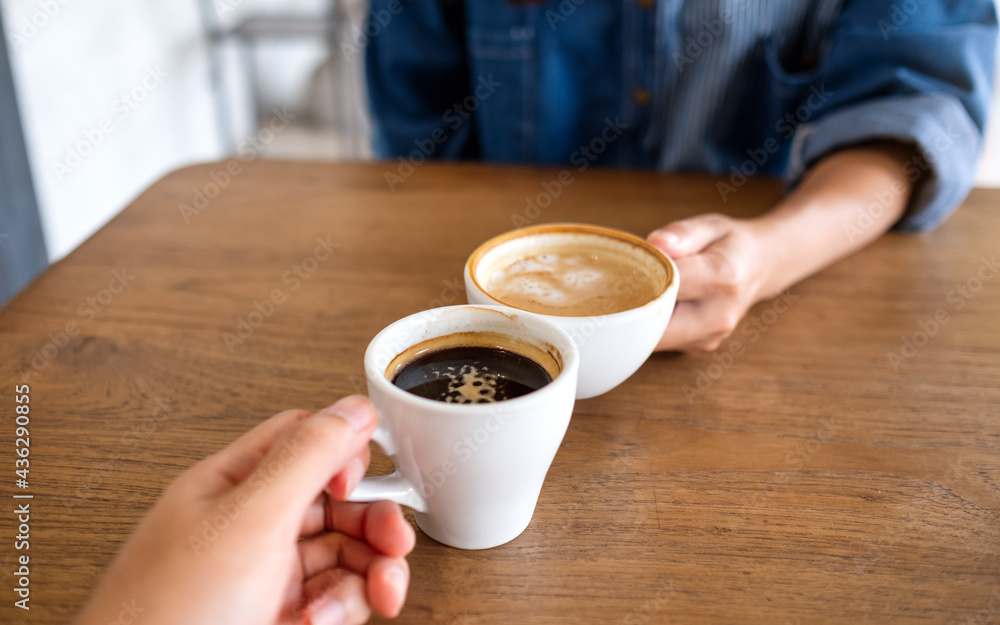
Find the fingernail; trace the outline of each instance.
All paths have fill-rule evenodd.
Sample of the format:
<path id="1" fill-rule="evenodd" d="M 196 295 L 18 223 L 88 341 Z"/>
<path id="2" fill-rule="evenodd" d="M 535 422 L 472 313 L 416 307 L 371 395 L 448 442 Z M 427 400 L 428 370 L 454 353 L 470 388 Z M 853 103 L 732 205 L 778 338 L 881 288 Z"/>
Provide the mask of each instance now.
<path id="1" fill-rule="evenodd" d="M 386 577 L 388 582 L 394 589 L 397 599 L 401 603 L 405 599 L 407 587 L 407 575 L 400 567 L 392 567 L 387 570 Z"/>
<path id="2" fill-rule="evenodd" d="M 351 462 L 350 465 L 347 483 L 348 488 L 352 491 L 356 488 L 365 474 L 365 468 L 363 463 L 360 458 L 355 457 Z"/>
<path id="3" fill-rule="evenodd" d="M 346 420 L 356 432 L 363 430 L 369 426 L 373 418 L 373 412 L 368 401 L 364 398 L 359 396 L 349 396 L 322 410 L 318 413 L 338 416 Z"/>
<path id="4" fill-rule="evenodd" d="M 311 606 L 309 610 L 312 625 L 339 625 L 343 624 L 346 618 L 346 610 L 343 604 L 338 600 L 332 598 L 316 606 Z"/>

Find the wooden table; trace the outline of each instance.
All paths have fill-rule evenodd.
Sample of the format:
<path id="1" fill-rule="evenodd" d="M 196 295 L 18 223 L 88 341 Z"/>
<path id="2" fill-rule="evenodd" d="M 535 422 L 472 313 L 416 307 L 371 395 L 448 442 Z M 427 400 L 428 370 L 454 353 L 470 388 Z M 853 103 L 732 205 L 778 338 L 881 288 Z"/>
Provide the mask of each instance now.
<path id="1" fill-rule="evenodd" d="M 984 263 L 1000 253 L 1000 192 L 977 190 L 946 225 L 923 238 L 894 234 L 793 288 L 787 299 L 761 303 L 717 355 L 656 355 L 628 382 L 605 396 L 579 403 L 528 530 L 509 545 L 478 553 L 447 548 L 421 535 L 410 561 L 414 579 L 402 622 L 459 625 L 498 623 L 981 623 L 1000 621 L 1000 283 Z M 285 407 L 317 408 L 363 387 L 362 354 L 369 340 L 388 323 L 420 309 L 462 301 L 462 262 L 480 241 L 525 222 L 577 221 L 603 224 L 642 234 L 674 218 L 712 210 L 746 216 L 765 211 L 782 193 L 776 182 L 752 181 L 723 203 L 712 179 L 601 171 L 577 174 L 545 208 L 525 208 L 559 176 L 558 170 L 424 165 L 390 193 L 383 164 L 341 165 L 252 162 L 226 180 L 224 164 L 199 165 L 169 175 L 0 310 L 0 394 L 5 415 L 14 413 L 14 387 L 26 379 L 31 386 L 31 469 L 28 490 L 14 489 L 13 417 L 5 416 L 2 436 L 3 494 L 31 493 L 31 612 L 14 609 L 10 559 L 4 565 L 2 623 L 64 623 L 77 609 L 133 526 L 174 475 Z M 13 557 L 13 518 L 5 511 L 2 559 Z M 253 311 L 278 288 L 285 298 L 267 315 Z M 223 339 L 253 321 L 256 328 L 239 343 Z"/>

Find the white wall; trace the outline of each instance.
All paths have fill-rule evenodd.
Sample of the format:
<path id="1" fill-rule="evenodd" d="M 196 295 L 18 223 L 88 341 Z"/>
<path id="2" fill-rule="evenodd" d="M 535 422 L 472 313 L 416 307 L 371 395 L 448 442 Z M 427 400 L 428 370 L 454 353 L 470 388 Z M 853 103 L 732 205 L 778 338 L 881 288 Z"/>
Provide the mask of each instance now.
<path id="1" fill-rule="evenodd" d="M 144 189 L 172 169 L 194 162 L 220 158 L 224 152 L 219 139 L 209 75 L 208 56 L 195 0 L 0 0 L 19 100 L 50 258 L 61 258 L 110 219 Z M 272 47 L 262 54 L 261 74 L 269 105 L 294 102 L 306 96 L 308 80 L 323 57 L 323 45 L 317 42 Z M 237 8 L 223 18 L 261 10 L 321 15 L 327 0 L 214 0 Z M 994 102 L 986 149 L 979 173 L 980 184 L 1000 187 L 1000 96 Z M 133 91 L 144 99 L 133 108 L 123 108 L 122 95 Z M 78 161 L 68 155 L 75 149 L 89 152 Z M 236 83 L 234 103 L 246 102 Z M 352 0 L 358 9 L 364 0 Z"/>
<path id="2" fill-rule="evenodd" d="M 977 185 L 992 187 L 1000 187 L 1000 48 L 998 48 L 998 59 L 995 77 L 995 90 L 990 117 L 987 124 L 984 148 L 977 174 Z M 1000 0 L 995 0 L 998 12 L 1000 12 Z"/>
<path id="3" fill-rule="evenodd" d="M 998 57 L 995 82 L 995 91 L 991 109 L 991 113 L 987 123 L 984 148 L 977 173 L 977 185 L 987 187 L 1000 187 L 1000 48 L 998 48 Z"/>
<path id="4" fill-rule="evenodd" d="M 68 253 L 157 178 L 182 163 L 213 158 L 219 155 L 207 82 L 207 68 L 193 2 L 155 2 L 55 0 L 29 1 L 4 1 L 4 16 L 21 113 L 50 257 L 54 260 Z M 136 96 L 130 105 L 122 100 L 123 93 Z"/>
<path id="5" fill-rule="evenodd" d="M 196 0 L 2 0 L 2 8 L 21 113 L 50 259 L 60 259 L 110 219 L 150 184 L 173 169 L 194 162 L 220 158 L 224 152 L 220 145 L 209 75 L 208 57 Z M 322 47 L 296 46 L 267 57 L 261 68 L 266 92 L 279 100 L 304 89 L 305 78 L 322 56 Z M 325 0 L 223 0 L 243 12 L 263 6 L 320 13 Z M 121 96 L 135 93 L 134 109 Z"/>

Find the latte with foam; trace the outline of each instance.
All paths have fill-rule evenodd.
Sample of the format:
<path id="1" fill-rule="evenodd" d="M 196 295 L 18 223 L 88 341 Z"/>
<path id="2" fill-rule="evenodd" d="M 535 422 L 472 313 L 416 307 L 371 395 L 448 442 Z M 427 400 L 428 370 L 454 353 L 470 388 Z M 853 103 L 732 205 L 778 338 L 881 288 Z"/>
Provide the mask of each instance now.
<path id="1" fill-rule="evenodd" d="M 660 253 L 642 240 L 625 233 L 595 227 L 566 225 L 552 227 L 546 231 L 518 236 L 516 232 L 499 238 L 496 244 L 473 255 L 475 279 L 485 292 L 502 304 L 527 311 L 555 316 L 584 317 L 612 314 L 638 308 L 654 300 L 664 292 L 671 279 L 669 266 Z"/>
<path id="2" fill-rule="evenodd" d="M 637 267 L 630 259 L 619 258 L 605 250 L 593 251 L 576 247 L 558 247 L 519 259 L 490 276 L 487 287 L 491 295 L 510 306 L 538 313 L 565 316 L 586 316 L 615 313 L 638 307 L 654 299 L 661 290 L 641 267 Z"/>

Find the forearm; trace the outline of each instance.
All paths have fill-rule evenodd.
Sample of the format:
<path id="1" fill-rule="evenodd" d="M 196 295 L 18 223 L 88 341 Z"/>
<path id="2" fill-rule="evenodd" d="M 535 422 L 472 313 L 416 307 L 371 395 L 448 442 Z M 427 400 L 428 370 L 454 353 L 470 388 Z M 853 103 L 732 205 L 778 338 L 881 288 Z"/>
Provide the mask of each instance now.
<path id="1" fill-rule="evenodd" d="M 912 154 L 911 147 L 898 143 L 876 143 L 837 152 L 817 163 L 803 179 L 799 186 L 769 213 L 752 221 L 762 241 L 761 249 L 767 254 L 765 274 L 759 292 L 759 299 L 771 297 L 838 260 L 866 246 L 887 231 L 904 213 L 913 189 L 913 183 L 904 172 L 904 164 Z"/>

